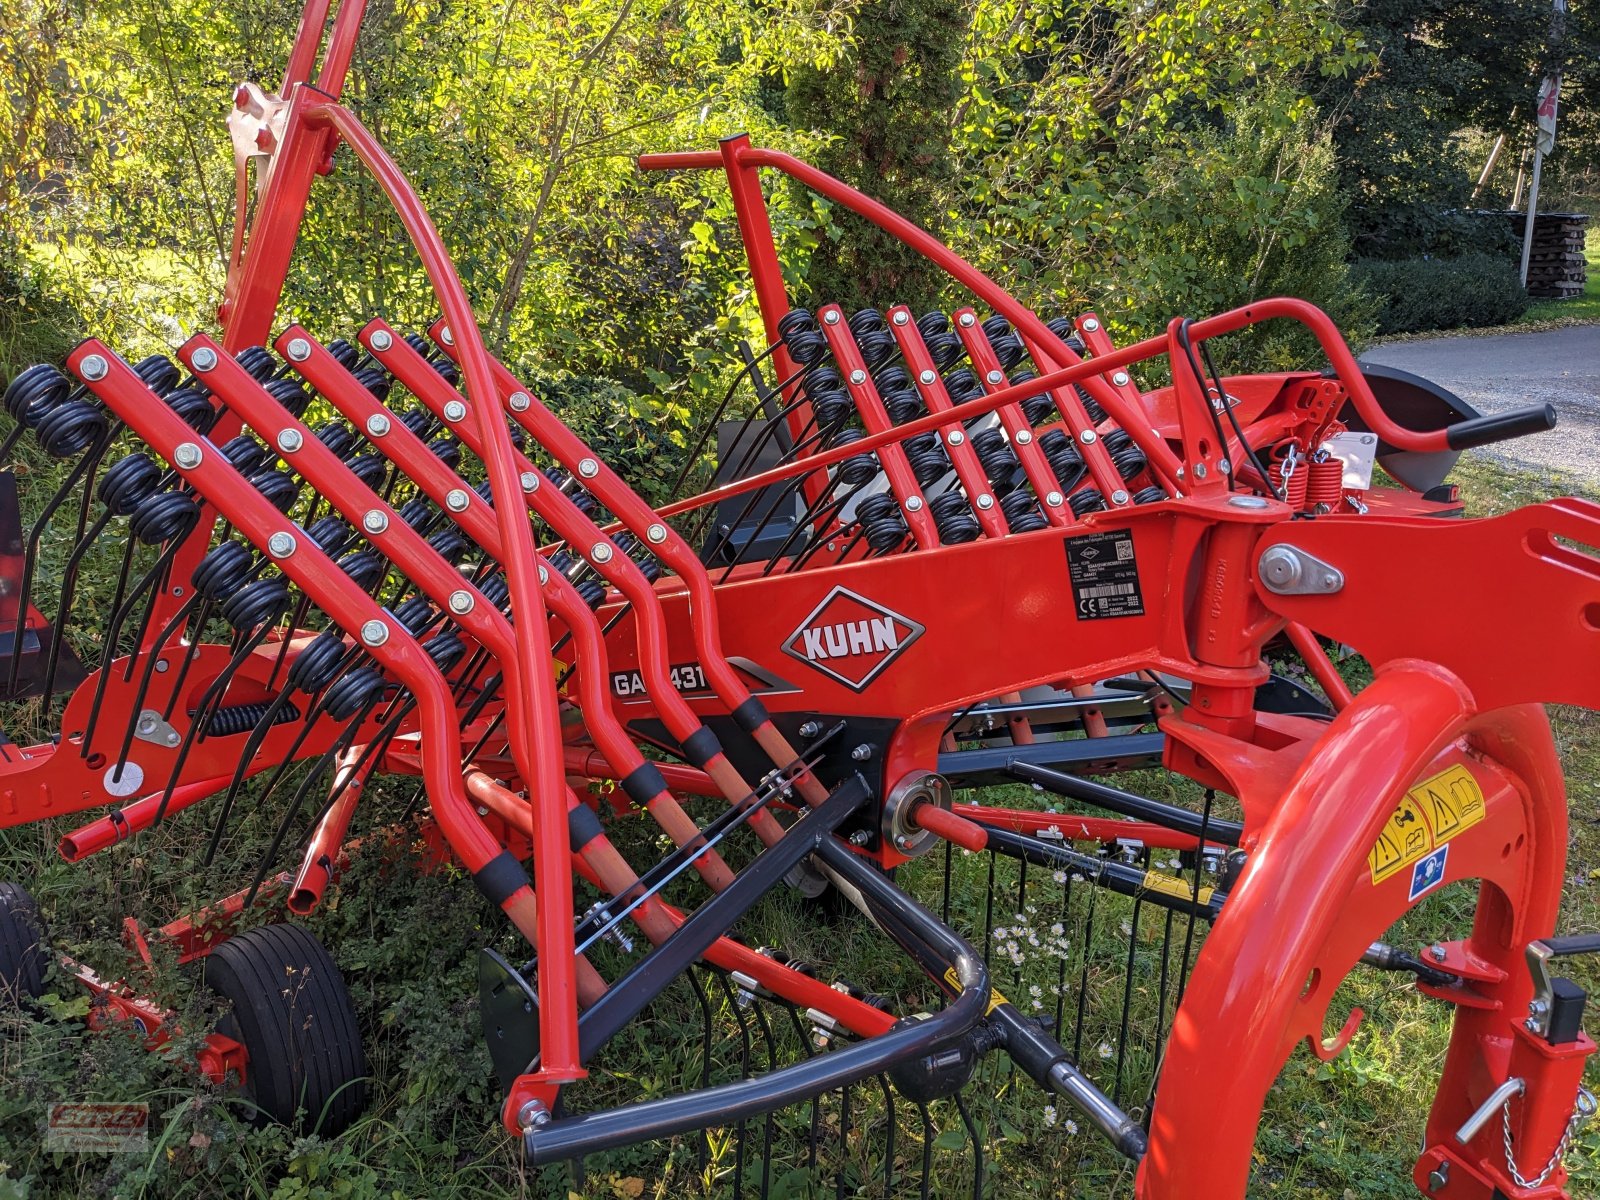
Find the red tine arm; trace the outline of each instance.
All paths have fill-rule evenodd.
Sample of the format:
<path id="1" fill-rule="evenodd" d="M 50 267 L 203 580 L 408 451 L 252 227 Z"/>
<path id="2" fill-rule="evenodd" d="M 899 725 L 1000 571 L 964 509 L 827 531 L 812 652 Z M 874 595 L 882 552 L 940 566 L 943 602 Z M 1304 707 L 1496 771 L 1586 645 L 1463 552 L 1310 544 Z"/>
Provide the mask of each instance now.
<path id="1" fill-rule="evenodd" d="M 986 475 L 959 422 L 955 422 L 944 429 L 941 435 L 969 501 L 985 533 L 991 537 L 1003 536 L 1008 530 L 992 494 Z M 888 311 L 890 326 L 917 387 L 929 412 L 948 412 L 953 406 L 908 306 L 898 305 Z"/>
<path id="2" fill-rule="evenodd" d="M 845 377 L 844 382 L 849 389 L 868 434 L 890 431 L 893 427 L 839 305 L 829 304 L 818 312 L 822 330 Z M 936 527 L 927 509 L 926 501 L 911 469 L 902 444 L 896 442 L 882 447 L 880 458 L 892 491 L 920 548 L 931 548 L 940 545 Z"/>

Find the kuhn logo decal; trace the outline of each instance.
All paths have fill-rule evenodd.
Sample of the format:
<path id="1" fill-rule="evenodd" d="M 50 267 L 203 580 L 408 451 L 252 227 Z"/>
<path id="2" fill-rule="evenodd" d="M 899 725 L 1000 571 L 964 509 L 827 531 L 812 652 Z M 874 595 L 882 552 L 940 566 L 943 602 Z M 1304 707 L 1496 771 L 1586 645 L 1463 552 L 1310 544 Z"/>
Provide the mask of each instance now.
<path id="1" fill-rule="evenodd" d="M 842 587 L 835 587 L 786 640 L 782 650 L 857 692 L 862 691 L 925 631 L 922 625 Z"/>

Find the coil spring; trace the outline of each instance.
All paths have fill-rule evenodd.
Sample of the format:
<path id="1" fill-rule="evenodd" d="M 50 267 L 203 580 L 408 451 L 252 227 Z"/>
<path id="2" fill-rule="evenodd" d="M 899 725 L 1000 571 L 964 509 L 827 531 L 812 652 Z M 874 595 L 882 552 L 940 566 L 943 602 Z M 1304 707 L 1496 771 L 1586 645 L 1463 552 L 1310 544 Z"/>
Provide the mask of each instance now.
<path id="1" fill-rule="evenodd" d="M 1074 385 L 1076 393 L 1086 412 L 1091 423 L 1097 426 L 1105 422 L 1108 418 L 1104 410 L 1089 392 L 1080 385 Z"/>
<path id="2" fill-rule="evenodd" d="M 971 434 L 970 443 L 992 485 L 997 496 L 1003 496 L 1018 486 L 1021 467 L 1016 455 L 999 428 L 991 427 Z"/>
<path id="3" fill-rule="evenodd" d="M 480 592 L 492 607 L 504 610 L 509 598 L 509 585 L 502 574 L 494 574 L 479 581 L 478 588 Z"/>
<path id="4" fill-rule="evenodd" d="M 208 434 L 215 424 L 220 412 L 212 405 L 208 392 L 192 386 L 173 391 L 164 398 L 169 407 L 194 430 L 202 436 Z"/>
<path id="5" fill-rule="evenodd" d="M 893 391 L 913 389 L 911 377 L 905 368 L 897 363 L 875 371 L 873 375 L 874 383 L 881 396 L 886 390 Z"/>
<path id="6" fill-rule="evenodd" d="M 382 695 L 385 685 L 382 675 L 373 667 L 360 667 L 342 675 L 326 688 L 322 701 L 325 711 L 336 721 L 347 720 L 369 703 Z"/>
<path id="7" fill-rule="evenodd" d="M 168 357 L 158 354 L 152 354 L 133 366 L 133 370 L 140 378 L 156 395 L 165 398 L 176 388 L 181 378 L 181 371 Z"/>
<path id="8" fill-rule="evenodd" d="M 1305 458 L 1297 445 L 1291 442 L 1278 447 L 1273 454 L 1274 469 L 1278 475 L 1278 482 L 1284 490 L 1286 501 L 1293 512 L 1303 511 L 1307 506 L 1309 475 Z"/>
<path id="9" fill-rule="evenodd" d="M 266 469 L 247 476 L 247 482 L 280 513 L 287 514 L 298 499 L 299 486 L 294 477 L 286 472 L 274 469 Z"/>
<path id="10" fill-rule="evenodd" d="M 333 359 L 343 368 L 349 372 L 362 357 L 360 348 L 347 339 L 339 338 L 329 343 L 325 348 Z"/>
<path id="11" fill-rule="evenodd" d="M 915 322 L 937 370 L 944 372 L 963 356 L 965 349 L 960 339 L 951 329 L 948 317 L 941 311 L 930 311 L 921 315 Z"/>
<path id="12" fill-rule="evenodd" d="M 4 407 L 13 420 L 25 427 L 33 429 L 46 414 L 65 401 L 72 394 L 73 388 L 68 379 L 53 365 L 41 363 L 28 367 L 12 379 L 4 394 Z"/>
<path id="13" fill-rule="evenodd" d="M 427 543 L 439 556 L 452 565 L 457 565 L 470 549 L 473 543 L 456 527 L 451 524 L 435 532 L 426 539 Z"/>
<path id="14" fill-rule="evenodd" d="M 611 539 L 621 552 L 634 562 L 649 583 L 653 584 L 660 579 L 662 572 L 660 564 L 632 532 L 622 531 Z"/>
<path id="15" fill-rule="evenodd" d="M 952 402 L 959 405 L 980 398 L 985 394 L 983 389 L 971 371 L 965 368 L 960 368 L 945 375 L 943 380 L 945 388 Z"/>
<path id="16" fill-rule="evenodd" d="M 600 506 L 597 500 L 580 486 L 576 486 L 571 474 L 558 467 L 553 466 L 545 469 L 544 474 L 557 488 L 565 493 L 581 513 L 592 520 L 596 519 L 600 512 Z M 569 488 L 568 483 L 574 483 L 573 487 Z"/>
<path id="17" fill-rule="evenodd" d="M 779 320 L 777 328 L 779 336 L 790 356 L 796 363 L 804 367 L 814 366 L 825 358 L 828 352 L 827 342 L 817 327 L 811 313 L 802 309 L 793 309 Z"/>
<path id="18" fill-rule="evenodd" d="M 240 474 L 247 476 L 265 467 L 272 457 L 263 445 L 250 435 L 242 434 L 231 439 L 219 448 L 222 455 Z"/>
<path id="19" fill-rule="evenodd" d="M 462 639 L 454 632 L 446 631 L 435 635 L 422 644 L 422 649 L 432 660 L 441 673 L 447 674 L 454 669 L 465 655 L 466 647 Z"/>
<path id="20" fill-rule="evenodd" d="M 460 442 L 452 436 L 446 435 L 434 439 L 427 444 L 430 452 L 452 471 L 457 470 L 461 463 L 462 455 Z"/>
<path id="21" fill-rule="evenodd" d="M 1338 506 L 1343 496 L 1343 464 L 1340 459 L 1330 456 L 1312 459 L 1305 470 L 1308 476 L 1305 499 L 1307 505 L 1315 507 L 1325 505 L 1329 511 Z"/>
<path id="22" fill-rule="evenodd" d="M 191 578 L 194 588 L 201 596 L 215 603 L 240 590 L 248 580 L 255 563 L 255 555 L 252 550 L 236 542 L 226 540 L 210 550 L 193 571 Z"/>
<path id="23" fill-rule="evenodd" d="M 969 507 L 966 498 L 960 492 L 952 490 L 941 493 L 929 502 L 929 510 L 932 515 L 941 540 L 944 544 L 960 544 L 976 540 L 981 535 L 981 526 Z"/>
<path id="24" fill-rule="evenodd" d="M 951 468 L 950 460 L 938 436 L 931 431 L 905 440 L 904 449 L 910 466 L 919 484 L 925 488 L 944 476 Z"/>
<path id="25" fill-rule="evenodd" d="M 436 514 L 436 509 L 426 497 L 418 495 L 410 499 L 397 510 L 397 515 L 406 525 L 414 530 L 420 531 L 432 521 Z"/>
<path id="26" fill-rule="evenodd" d="M 289 603 L 289 585 L 282 577 L 254 580 L 227 597 L 221 605 L 220 612 L 224 620 L 237 632 L 247 632 L 274 621 L 283 613 Z"/>
<path id="27" fill-rule="evenodd" d="M 1045 322 L 1047 328 L 1059 338 L 1075 353 L 1081 355 L 1085 349 L 1085 345 L 1076 332 L 1073 320 L 1065 315 L 1060 315 Z"/>
<path id="28" fill-rule="evenodd" d="M 64 459 L 77 456 L 98 440 L 108 428 L 109 421 L 105 412 L 96 406 L 80 400 L 71 400 L 55 408 L 40 419 L 33 431 L 42 449 L 51 457 Z"/>
<path id="29" fill-rule="evenodd" d="M 914 419 L 926 410 L 921 397 L 914 389 L 908 387 L 879 391 L 891 423 L 899 425 Z"/>
<path id="30" fill-rule="evenodd" d="M 387 573 L 387 567 L 383 559 L 374 551 L 366 550 L 355 550 L 347 553 L 337 560 L 337 565 L 361 590 L 369 592 L 379 584 Z"/>
<path id="31" fill-rule="evenodd" d="M 1023 399 L 1019 404 L 1029 425 L 1036 426 L 1055 416 L 1056 411 L 1053 399 L 1047 392 L 1040 392 Z M 1038 377 L 1033 371 L 1025 369 L 1011 375 L 1010 382 L 1012 386 L 1033 381 Z"/>
<path id="32" fill-rule="evenodd" d="M 145 453 L 137 452 L 126 456 L 108 468 L 98 484 L 97 497 L 115 516 L 124 517 L 131 515 L 143 500 L 154 493 L 165 473 Z"/>
<path id="33" fill-rule="evenodd" d="M 853 413 L 853 408 L 847 398 L 829 394 L 813 401 L 813 416 L 824 449 L 831 448 L 835 444 L 834 437 L 841 429 L 845 428 Z"/>
<path id="34" fill-rule="evenodd" d="M 1086 487 L 1068 497 L 1068 505 L 1074 515 L 1081 518 L 1093 512 L 1105 510 L 1107 506 L 1104 496 L 1095 488 Z"/>
<path id="35" fill-rule="evenodd" d="M 1030 491 L 1025 488 L 1018 488 L 1000 498 L 1000 506 L 1011 532 L 1015 534 L 1031 532 L 1046 528 L 1048 521 Z"/>
<path id="36" fill-rule="evenodd" d="M 873 551 L 882 553 L 893 550 L 901 544 L 907 536 L 908 530 L 896 499 L 887 493 L 879 493 L 862 499 L 857 506 L 855 515 L 869 546 Z"/>
<path id="37" fill-rule="evenodd" d="M 392 609 L 392 614 L 397 622 L 415 637 L 429 626 L 434 617 L 434 609 L 428 598 L 420 593 L 414 593 Z"/>
<path id="38" fill-rule="evenodd" d="M 249 732 L 265 717 L 272 706 L 272 701 L 230 706 L 216 710 L 207 721 L 204 731 L 206 736 L 232 736 Z M 291 702 L 286 702 L 273 716 L 272 726 L 279 726 L 299 720 L 301 715 L 300 710 Z"/>
<path id="39" fill-rule="evenodd" d="M 345 422 L 338 420 L 332 420 L 318 427 L 314 432 L 315 437 L 339 459 L 344 460 L 356 450 L 357 438 L 352 428 Z"/>
<path id="40" fill-rule="evenodd" d="M 400 422 L 413 434 L 419 438 L 426 438 L 437 426 L 437 422 L 431 412 L 419 406 L 411 406 L 398 415 Z"/>
<path id="41" fill-rule="evenodd" d="M 312 393 L 292 378 L 274 378 L 265 385 L 265 390 L 285 409 L 297 418 L 302 415 L 312 400 Z"/>
<path id="42" fill-rule="evenodd" d="M 1144 488 L 1134 493 L 1131 499 L 1135 506 L 1157 502 L 1167 498 L 1167 494 L 1161 487 L 1152 485 Z"/>
<path id="43" fill-rule="evenodd" d="M 981 328 L 1003 370 L 1008 372 L 1026 356 L 1024 344 L 1005 317 L 995 314 L 982 322 Z"/>
<path id="44" fill-rule="evenodd" d="M 1069 493 L 1083 478 L 1087 470 L 1086 464 L 1076 446 L 1064 430 L 1057 428 L 1048 431 L 1039 438 L 1038 444 L 1064 493 Z"/>
<path id="45" fill-rule="evenodd" d="M 276 359 L 261 346 L 249 346 L 234 355 L 236 362 L 242 367 L 259 383 L 264 384 L 275 376 L 278 366 Z"/>
<path id="46" fill-rule="evenodd" d="M 862 453 L 847 458 L 837 464 L 835 477 L 851 487 L 863 485 L 875 477 L 879 469 L 876 455 L 869 453 Z M 837 431 L 829 441 L 829 449 L 863 440 L 864 435 L 859 429 L 845 428 Z"/>
<path id="47" fill-rule="evenodd" d="M 198 504 L 190 497 L 181 493 L 152 493 L 144 498 L 130 517 L 129 532 L 144 545 L 154 545 L 186 535 L 198 522 L 200 511 Z"/>
<path id="48" fill-rule="evenodd" d="M 340 517 L 330 515 L 320 518 L 307 529 L 308 536 L 327 554 L 331 556 L 337 555 L 347 548 L 354 537 L 354 530 Z"/>
<path id="49" fill-rule="evenodd" d="M 296 656 L 287 673 L 288 687 L 312 694 L 326 687 L 334 681 L 348 649 L 342 637 L 336 630 L 329 629 L 321 632 Z"/>
<path id="50" fill-rule="evenodd" d="M 1110 431 L 1104 435 L 1102 441 L 1124 482 L 1130 482 L 1147 467 L 1147 458 L 1125 429 L 1118 428 Z"/>
<path id="51" fill-rule="evenodd" d="M 598 608 L 605 598 L 606 586 L 591 573 L 585 574 L 587 564 L 565 550 L 551 556 L 549 561 L 551 567 L 569 579 L 583 602 L 592 609 Z"/>
<path id="52" fill-rule="evenodd" d="M 870 372 L 875 371 L 894 357 L 897 351 L 897 345 L 881 313 L 873 309 L 863 309 L 852 315 L 847 323 L 856 341 L 857 347 Z"/>
<path id="53" fill-rule="evenodd" d="M 392 383 L 386 372 L 380 366 L 360 366 L 351 373 L 354 379 L 360 384 L 381 403 L 386 402 L 392 389 Z"/>
<path id="54" fill-rule="evenodd" d="M 367 488 L 375 490 L 380 487 L 388 472 L 388 463 L 382 456 L 375 454 L 359 454 L 346 460 L 344 465 Z"/>

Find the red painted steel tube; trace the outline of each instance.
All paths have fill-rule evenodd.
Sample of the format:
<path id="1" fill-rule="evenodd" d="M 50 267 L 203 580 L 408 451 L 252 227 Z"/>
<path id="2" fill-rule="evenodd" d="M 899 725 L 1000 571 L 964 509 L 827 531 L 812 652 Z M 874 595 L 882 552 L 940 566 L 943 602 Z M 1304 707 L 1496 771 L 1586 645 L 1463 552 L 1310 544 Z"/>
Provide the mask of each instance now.
<path id="1" fill-rule="evenodd" d="M 956 804 L 951 808 L 955 814 L 970 821 L 990 824 L 1035 836 L 1055 831 L 1068 841 L 1087 841 L 1108 844 L 1121 840 L 1136 841 L 1154 848 L 1180 850 L 1195 850 L 1198 840 L 1193 836 L 1157 824 L 1115 818 L 1084 816 L 1076 814 L 1046 813 L 977 804 Z M 1209 843 L 1221 851 L 1228 849 L 1219 843 Z"/>
<path id="2" fill-rule="evenodd" d="M 673 790 L 711 798 L 721 798 L 714 782 L 705 772 L 686 764 L 661 762 L 655 764 Z M 599 780 L 617 780 L 622 777 L 602 752 L 578 746 L 569 746 L 565 752 L 564 763 L 568 773 Z"/>
<path id="3" fill-rule="evenodd" d="M 386 193 L 411 238 L 447 319 L 457 331 L 461 368 L 483 442 L 481 451 L 497 506 L 505 556 L 503 564 L 511 593 L 515 655 L 504 665 L 522 676 L 529 693 L 536 761 L 547 767 L 528 782 L 535 790 L 539 815 L 534 838 L 534 872 L 542 895 L 538 907 L 541 958 L 549 965 L 540 972 L 541 1029 L 541 1075 L 549 1080 L 579 1077 L 576 1007 L 565 985 L 573 950 L 572 879 L 566 866 L 565 789 L 559 770 L 561 747 L 556 693 L 548 668 L 551 655 L 546 613 L 536 573 L 538 562 L 530 525 L 514 507 L 522 492 L 510 437 L 497 401 L 490 359 L 477 329 L 473 312 L 449 256 L 429 216 L 395 162 L 353 114 L 336 104 L 323 104 L 308 115 L 326 121 L 348 143 Z"/>
<path id="4" fill-rule="evenodd" d="M 308 81 L 323 39 L 324 31 L 330 7 L 330 0 L 308 0 L 302 11 L 295 38 L 279 94 L 286 95 L 294 84 Z"/>
<path id="5" fill-rule="evenodd" d="M 305 916 L 315 910 L 334 874 L 351 819 L 364 791 L 365 784 L 376 764 L 373 760 L 364 760 L 366 745 L 352 747 L 340 754 L 332 785 L 335 790 L 342 789 L 337 800 L 322 817 L 312 835 L 286 901 L 288 909 Z"/>
<path id="6" fill-rule="evenodd" d="M 1004 536 L 1008 530 L 991 490 L 989 481 L 964 430 L 958 422 L 942 428 L 939 436 L 945 445 L 969 503 L 985 534 L 990 537 Z M 950 411 L 953 405 L 909 308 L 904 305 L 896 305 L 887 312 L 889 324 L 917 389 L 930 413 Z"/>
<path id="7" fill-rule="evenodd" d="M 341 0 L 317 82 L 317 89 L 336 100 L 341 96 L 348 69 L 354 53 L 367 0 Z"/>
<path id="8" fill-rule="evenodd" d="M 987 848 L 987 834 L 980 826 L 954 813 L 925 802 L 912 810 L 908 815 L 912 824 L 970 852 L 980 852 Z"/>
<path id="9" fill-rule="evenodd" d="M 164 788 L 62 836 L 58 842 L 58 851 L 65 861 L 76 863 L 151 826 L 162 809 L 161 802 L 166 793 Z M 165 815 L 170 816 L 208 798 L 229 785 L 232 779 L 232 774 L 180 785 L 174 789 L 165 807 Z M 248 771 L 246 778 L 258 772 Z M 263 764 L 259 770 L 273 764 Z"/>
<path id="10" fill-rule="evenodd" d="M 818 311 L 822 331 L 844 375 L 844 380 L 868 433 L 891 431 L 893 426 L 839 305 L 829 304 Z M 881 463 L 892 492 L 919 548 L 935 548 L 941 543 L 920 487 L 912 472 L 902 444 L 896 442 L 885 446 L 880 454 Z"/>

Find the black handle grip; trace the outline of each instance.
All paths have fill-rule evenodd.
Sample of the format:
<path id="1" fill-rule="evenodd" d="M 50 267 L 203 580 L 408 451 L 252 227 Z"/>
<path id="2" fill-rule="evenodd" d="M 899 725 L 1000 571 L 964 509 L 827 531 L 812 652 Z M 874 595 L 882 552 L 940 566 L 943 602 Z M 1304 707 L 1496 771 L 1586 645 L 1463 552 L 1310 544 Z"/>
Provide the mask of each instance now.
<path id="1" fill-rule="evenodd" d="M 1454 450 L 1463 450 L 1553 429 L 1557 423 L 1557 412 L 1553 404 L 1545 403 L 1501 414 L 1478 417 L 1448 426 L 1445 431 L 1448 446 Z"/>
<path id="2" fill-rule="evenodd" d="M 1600 954 L 1600 933 L 1591 933 L 1561 936 L 1554 936 L 1540 939 L 1550 951 L 1548 958 L 1561 958 L 1581 955 Z"/>

